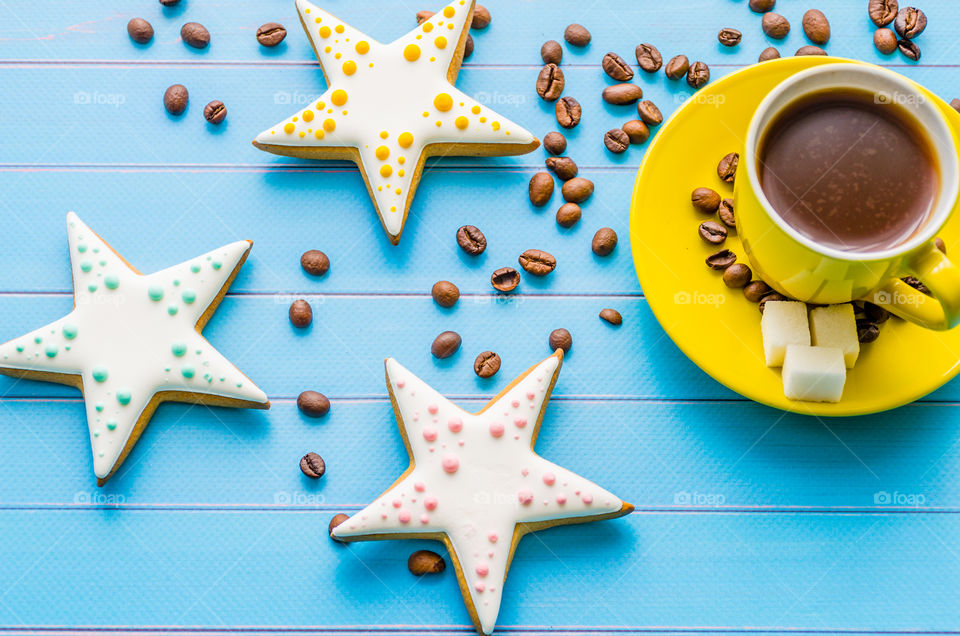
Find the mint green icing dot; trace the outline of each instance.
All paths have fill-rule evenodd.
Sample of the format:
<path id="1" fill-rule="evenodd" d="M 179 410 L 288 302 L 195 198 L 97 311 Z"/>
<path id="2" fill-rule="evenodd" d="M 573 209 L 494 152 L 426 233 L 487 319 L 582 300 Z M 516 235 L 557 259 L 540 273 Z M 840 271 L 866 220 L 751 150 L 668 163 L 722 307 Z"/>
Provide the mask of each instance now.
<path id="1" fill-rule="evenodd" d="M 69 345 L 65 345 L 65 349 L 66 351 L 70 351 L 71 350 L 71 346 Z"/>
<path id="2" fill-rule="evenodd" d="M 116 395 L 118 402 L 122 405 L 126 405 L 130 403 L 132 396 L 130 390 L 126 389 L 119 389 Z"/>
<path id="3" fill-rule="evenodd" d="M 104 283 L 107 288 L 113 290 L 117 289 L 119 285 L 119 278 L 115 275 L 107 275 L 104 279 Z"/>
<path id="4" fill-rule="evenodd" d="M 237 388 L 241 388 L 242 387 L 242 383 L 238 382 L 236 385 Z"/>
<path id="5" fill-rule="evenodd" d="M 99 412 L 103 412 L 104 408 L 105 408 L 103 404 L 101 403 L 97 403 L 95 406 L 96 411 Z"/>
<path id="6" fill-rule="evenodd" d="M 168 306 L 167 311 L 169 315 L 173 316 L 177 314 L 178 312 L 178 306 L 172 304 Z"/>
<path id="7" fill-rule="evenodd" d="M 178 279 L 174 279 L 173 281 L 173 285 L 175 286 L 179 286 L 180 284 L 180 280 Z"/>
<path id="8" fill-rule="evenodd" d="M 48 358 L 53 358 L 57 356 L 58 352 L 58 347 L 55 345 L 47 345 L 46 350 L 45 348 L 45 353 Z"/>
<path id="9" fill-rule="evenodd" d="M 100 433 L 99 430 L 94 430 L 93 435 L 95 438 L 99 437 Z"/>
<path id="10" fill-rule="evenodd" d="M 117 427 L 117 422 L 114 420 L 109 420 L 106 422 L 106 426 L 108 430 L 115 430 Z"/>
<path id="11" fill-rule="evenodd" d="M 102 383 L 107 380 L 108 376 L 108 371 L 105 367 L 100 366 L 92 368 L 92 376 L 96 382 Z"/>
<path id="12" fill-rule="evenodd" d="M 86 273 L 90 272 L 93 268 L 93 264 L 89 261 L 82 261 L 80 265 L 81 270 Z"/>
<path id="13" fill-rule="evenodd" d="M 16 351 L 19 353 L 23 353 L 24 349 L 24 347 L 23 345 L 19 345 L 16 347 Z"/>
<path id="14" fill-rule="evenodd" d="M 99 247 L 96 247 L 92 249 L 93 253 L 99 253 L 100 249 Z"/>
<path id="15" fill-rule="evenodd" d="M 87 250 L 87 246 L 84 244 L 79 244 L 77 247 L 77 251 L 80 253 L 85 253 Z"/>
<path id="16" fill-rule="evenodd" d="M 192 304 L 196 299 L 196 294 L 193 290 L 185 289 L 182 293 L 182 298 L 184 302 L 188 304 Z"/>
<path id="17" fill-rule="evenodd" d="M 164 372 L 169 373 L 171 369 L 170 367 L 165 367 L 164 370 Z"/>
<path id="18" fill-rule="evenodd" d="M 214 261 L 212 264 L 213 270 L 217 270 L 221 269 L 222 265 L 223 264 L 219 261 Z"/>
<path id="19" fill-rule="evenodd" d="M 153 301 L 160 301 L 163 297 L 164 293 L 162 287 L 155 285 L 151 285 L 148 290 L 148 294 L 149 298 Z"/>
<path id="20" fill-rule="evenodd" d="M 42 337 L 38 336 L 37 335 L 34 339 L 34 341 L 36 344 L 40 344 L 42 341 Z"/>
<path id="21" fill-rule="evenodd" d="M 181 372 L 184 378 L 190 379 L 194 377 L 195 373 L 195 368 L 191 365 L 185 365 L 181 368 Z"/>
<path id="22" fill-rule="evenodd" d="M 187 348 L 186 344 L 179 342 L 177 342 L 172 344 L 171 350 L 174 355 L 178 357 L 182 357 L 186 354 Z"/>
<path id="23" fill-rule="evenodd" d="M 107 262 L 106 260 L 101 260 L 97 262 L 101 267 L 106 266 Z"/>
<path id="24" fill-rule="evenodd" d="M 77 336 L 78 332 L 78 327 L 72 323 L 64 324 L 62 329 L 64 337 L 69 340 L 73 340 Z"/>
<path id="25" fill-rule="evenodd" d="M 190 267 L 191 272 L 195 273 L 199 273 L 201 269 L 200 265 L 196 264 L 192 264 Z"/>
<path id="26" fill-rule="evenodd" d="M 92 293 L 96 291 L 98 287 L 96 284 L 89 284 L 88 287 L 88 291 Z"/>

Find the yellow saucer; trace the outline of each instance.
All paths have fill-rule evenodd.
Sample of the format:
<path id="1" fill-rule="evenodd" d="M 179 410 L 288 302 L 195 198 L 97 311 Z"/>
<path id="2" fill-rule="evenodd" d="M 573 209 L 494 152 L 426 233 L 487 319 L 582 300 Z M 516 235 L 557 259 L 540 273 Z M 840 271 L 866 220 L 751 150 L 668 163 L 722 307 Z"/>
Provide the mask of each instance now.
<path id="1" fill-rule="evenodd" d="M 693 209 L 689 197 L 693 189 L 705 185 L 732 199 L 732 186 L 721 182 L 716 173 L 717 162 L 728 152 L 742 152 L 749 121 L 764 96 L 782 80 L 813 65 L 852 61 L 822 57 L 798 57 L 766 62 L 743 69 L 702 88 L 671 116 L 648 149 L 638 174 L 631 206 L 630 235 L 635 266 L 645 295 L 657 319 L 679 348 L 697 365 L 716 380 L 745 397 L 784 410 L 813 415 L 840 416 L 871 414 L 911 402 L 942 386 L 960 371 L 960 328 L 947 332 L 932 332 L 893 317 L 881 326 L 879 339 L 863 346 L 856 367 L 848 371 L 842 402 L 831 404 L 792 401 L 784 398 L 780 370 L 765 367 L 758 307 L 746 299 L 741 290 L 726 288 L 719 272 L 707 268 L 703 259 L 719 249 L 728 248 L 736 254 L 739 262 L 749 263 L 736 232 L 732 230 L 723 246 L 709 246 L 698 236 L 698 225 L 707 218 Z M 941 233 L 949 253 L 960 253 L 960 216 L 955 215 Z M 922 89 L 948 116 L 959 144 L 960 115 L 941 99 Z"/>

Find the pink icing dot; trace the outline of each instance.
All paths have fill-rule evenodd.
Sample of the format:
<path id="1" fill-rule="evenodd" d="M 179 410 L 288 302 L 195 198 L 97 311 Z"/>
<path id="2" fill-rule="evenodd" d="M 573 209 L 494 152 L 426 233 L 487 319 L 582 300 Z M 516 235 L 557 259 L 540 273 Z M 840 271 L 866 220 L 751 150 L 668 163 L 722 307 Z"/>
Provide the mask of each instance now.
<path id="1" fill-rule="evenodd" d="M 414 485 L 415 490 L 418 492 L 424 492 L 425 488 L 425 484 L 421 482 L 416 482 Z"/>
<path id="2" fill-rule="evenodd" d="M 528 392 L 526 395 L 527 399 L 530 400 L 534 400 L 535 398 L 535 394 L 532 392 Z"/>
<path id="3" fill-rule="evenodd" d="M 398 499 L 394 499 L 396 500 L 393 500 L 392 504 L 394 508 L 400 508 L 402 504 L 400 500 Z"/>
<path id="4" fill-rule="evenodd" d="M 461 440 L 457 442 L 459 446 L 463 446 L 465 445 L 465 441 Z"/>
<path id="5" fill-rule="evenodd" d="M 534 493 L 527 489 L 523 489 L 518 492 L 518 498 L 519 502 L 523 505 L 528 505 L 532 503 L 534 499 Z"/>
<path id="6" fill-rule="evenodd" d="M 381 518 L 384 520 L 386 520 L 388 517 L 388 515 L 384 513 L 385 514 L 381 514 Z"/>
<path id="7" fill-rule="evenodd" d="M 501 437 L 504 433 L 505 429 L 503 424 L 499 422 L 492 422 L 489 427 L 490 433 L 493 437 L 497 438 Z"/>
<path id="8" fill-rule="evenodd" d="M 514 400 L 513 402 L 512 400 L 512 405 L 514 408 L 518 408 L 520 406 L 520 402 L 518 400 Z"/>
<path id="9" fill-rule="evenodd" d="M 402 380 L 400 380 L 396 382 L 396 386 L 401 389 L 405 386 L 405 382 Z"/>
<path id="10" fill-rule="evenodd" d="M 485 585 L 482 581 L 478 581 L 475 585 L 474 587 L 477 592 L 480 593 L 484 592 L 485 589 Z"/>
<path id="11" fill-rule="evenodd" d="M 399 512 L 399 518 L 400 522 L 405 524 L 410 522 L 411 518 L 411 514 L 408 510 L 404 509 Z"/>
<path id="12" fill-rule="evenodd" d="M 431 405 L 428 405 L 427 409 L 430 414 L 436 414 L 439 410 L 437 405 L 433 404 L 429 404 Z"/>
<path id="13" fill-rule="evenodd" d="M 521 469 L 521 473 L 524 477 L 529 475 L 529 469 L 525 467 Z"/>
<path id="14" fill-rule="evenodd" d="M 454 453 L 447 453 L 442 457 L 441 462 L 444 471 L 450 474 L 457 472 L 459 465 L 459 459 Z"/>
<path id="15" fill-rule="evenodd" d="M 592 494 L 588 493 L 584 493 L 581 497 L 583 503 L 588 505 L 592 503 L 593 502 L 593 498 Z"/>
<path id="16" fill-rule="evenodd" d="M 489 567 L 487 563 L 481 562 L 476 567 L 476 572 L 478 576 L 484 577 L 489 574 Z"/>
<path id="17" fill-rule="evenodd" d="M 492 532 L 488 534 L 488 539 L 491 543 L 495 543 L 498 541 L 498 537 L 497 533 L 493 532 Z"/>
<path id="18" fill-rule="evenodd" d="M 556 500 L 558 504 L 565 504 L 567 500 L 566 495 L 562 493 L 558 493 L 556 497 Z"/>
<path id="19" fill-rule="evenodd" d="M 524 428 L 527 424 L 527 420 L 524 418 L 516 418 L 514 421 L 515 426 L 519 428 Z"/>
<path id="20" fill-rule="evenodd" d="M 451 418 L 448 422 L 448 427 L 451 432 L 457 433 L 461 431 L 463 427 L 463 421 L 459 418 Z"/>
<path id="21" fill-rule="evenodd" d="M 555 483 L 556 479 L 555 475 L 551 472 L 545 472 L 542 478 L 544 483 L 548 485 L 552 485 Z"/>
<path id="22" fill-rule="evenodd" d="M 433 510 L 437 508 L 438 501 L 435 497 L 429 496 L 424 499 L 424 505 L 427 510 Z"/>
<path id="23" fill-rule="evenodd" d="M 427 514 L 423 514 L 420 519 L 421 523 L 425 525 L 429 523 L 429 517 Z"/>
<path id="24" fill-rule="evenodd" d="M 436 441 L 438 433 L 435 428 L 427 426 L 423 430 L 423 436 L 426 441 L 431 442 Z"/>

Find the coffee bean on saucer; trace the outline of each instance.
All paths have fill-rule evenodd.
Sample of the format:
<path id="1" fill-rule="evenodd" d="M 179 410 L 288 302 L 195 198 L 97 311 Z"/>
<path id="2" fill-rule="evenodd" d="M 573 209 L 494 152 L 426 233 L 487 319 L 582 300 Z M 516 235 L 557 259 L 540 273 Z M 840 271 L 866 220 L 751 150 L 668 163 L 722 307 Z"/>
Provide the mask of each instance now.
<path id="1" fill-rule="evenodd" d="M 749 0 L 748 5 L 751 10 L 757 13 L 764 13 L 773 9 L 775 5 L 776 0 Z"/>
<path id="2" fill-rule="evenodd" d="M 699 232 L 700 236 L 705 242 L 716 245 L 722 244 L 725 240 L 727 235 L 727 231 L 726 227 L 714 221 L 705 221 L 699 225 Z"/>
<path id="3" fill-rule="evenodd" d="M 618 326 L 622 324 L 622 315 L 617 310 L 610 308 L 604 308 L 599 314 L 600 318 L 612 325 Z"/>
<path id="4" fill-rule="evenodd" d="M 304 415 L 315 418 L 321 417 L 327 414 L 330 409 L 330 400 L 324 395 L 316 391 L 309 390 L 301 393 L 297 399 L 297 405 L 299 409 Z"/>
<path id="5" fill-rule="evenodd" d="M 546 101 L 554 101 L 561 96 L 565 86 L 565 81 L 563 71 L 555 64 L 551 63 L 544 66 L 539 73 L 536 83 L 536 90 L 539 96 Z"/>
<path id="6" fill-rule="evenodd" d="M 914 276 L 907 276 L 900 279 L 905 283 L 911 287 L 924 294 L 928 295 L 932 295 L 932 293 L 928 287 L 924 283 Z"/>
<path id="7" fill-rule="evenodd" d="M 636 84 L 628 83 L 622 83 L 608 86 L 603 89 L 601 97 L 606 102 L 615 105 L 626 105 L 631 104 L 642 98 L 643 94 L 642 88 Z"/>
<path id="8" fill-rule="evenodd" d="M 345 543 L 340 539 L 333 535 L 333 530 L 342 523 L 348 520 L 349 516 L 343 513 L 338 513 L 332 517 L 328 525 L 328 534 L 332 540 L 336 541 L 339 543 Z"/>
<path id="9" fill-rule="evenodd" d="M 670 79 L 676 80 L 686 76 L 689 68 L 689 61 L 686 55 L 677 55 L 669 60 L 664 67 L 665 75 Z"/>
<path id="10" fill-rule="evenodd" d="M 432 296 L 435 302 L 442 307 L 449 308 L 454 306 L 457 302 L 460 296 L 460 292 L 457 286 L 451 282 L 442 280 L 434 284 L 431 291 Z"/>
<path id="11" fill-rule="evenodd" d="M 631 144 L 642 144 L 649 138 L 650 132 L 646 124 L 640 120 L 631 120 L 623 124 L 621 128 L 627 135 Z"/>
<path id="12" fill-rule="evenodd" d="M 870 18 L 877 27 L 883 27 L 894 21 L 898 13 L 898 0 L 869 0 L 868 7 L 868 13 Z"/>
<path id="13" fill-rule="evenodd" d="M 898 12 L 894 22 L 894 28 L 899 36 L 905 39 L 913 39 L 920 35 L 926 27 L 927 23 L 927 18 L 923 11 L 914 7 L 906 7 Z"/>
<path id="14" fill-rule="evenodd" d="M 806 45 L 801 47 L 796 51 L 795 56 L 828 56 L 827 52 L 823 49 L 817 46 L 810 45 Z"/>
<path id="15" fill-rule="evenodd" d="M 736 46 L 741 42 L 742 34 L 739 30 L 731 28 L 722 28 L 718 34 L 718 39 L 721 44 L 728 47 L 732 47 Z"/>
<path id="16" fill-rule="evenodd" d="M 311 324 L 313 315 L 311 306 L 306 300 L 298 299 L 293 302 L 290 307 L 288 312 L 291 323 L 298 328 L 305 328 Z"/>
<path id="17" fill-rule="evenodd" d="M 763 280 L 755 280 L 744 286 L 743 291 L 744 295 L 749 302 L 758 302 L 765 296 L 771 293 L 772 289 Z"/>
<path id="18" fill-rule="evenodd" d="M 946 248 L 945 243 L 941 237 L 935 237 L 934 242 L 936 248 L 944 254 L 946 254 Z"/>
<path id="19" fill-rule="evenodd" d="M 693 88 L 697 89 L 707 84 L 710 79 L 710 71 L 707 64 L 701 61 L 697 61 L 692 64 L 688 70 L 686 78 L 687 84 Z"/>
<path id="20" fill-rule="evenodd" d="M 590 198 L 594 191 L 594 185 L 592 181 L 582 177 L 576 177 L 565 182 L 561 189 L 562 195 L 565 201 L 579 204 Z"/>
<path id="21" fill-rule="evenodd" d="M 643 122 L 649 126 L 659 125 L 663 120 L 662 114 L 658 107 L 650 100 L 641 100 L 637 105 L 638 115 Z"/>
<path id="22" fill-rule="evenodd" d="M 650 73 L 655 73 L 662 67 L 662 57 L 659 51 L 654 45 L 647 43 L 642 43 L 636 47 L 635 54 L 638 64 L 643 71 Z"/>
<path id="23" fill-rule="evenodd" d="M 737 258 L 735 253 L 728 249 L 723 249 L 707 257 L 705 261 L 708 267 L 715 270 L 723 271 L 735 263 Z"/>
<path id="24" fill-rule="evenodd" d="M 559 328 L 554 330 L 549 334 L 548 343 L 551 350 L 562 349 L 564 353 L 568 353 L 572 346 L 572 337 L 569 331 L 563 328 Z"/>
<path id="25" fill-rule="evenodd" d="M 762 31 L 769 37 L 780 40 L 784 38 L 789 34 L 790 28 L 790 23 L 785 17 L 777 13 L 771 12 L 763 14 L 762 23 Z"/>
<path id="26" fill-rule="evenodd" d="M 427 10 L 422 10 L 417 12 L 416 16 L 417 24 L 419 25 L 428 20 L 435 15 L 435 12 Z"/>
<path id="27" fill-rule="evenodd" d="M 260 44 L 266 47 L 274 47 L 281 43 L 285 38 L 287 34 L 286 30 L 281 24 L 274 22 L 269 22 L 259 27 L 256 34 L 256 38 Z"/>
<path id="28" fill-rule="evenodd" d="M 789 300 L 784 296 L 776 292 L 772 292 L 762 297 L 758 302 L 758 308 L 761 314 L 763 314 L 765 305 L 767 302 L 771 302 L 784 301 Z"/>
<path id="29" fill-rule="evenodd" d="M 873 38 L 874 46 L 883 54 L 888 55 L 896 51 L 898 47 L 897 36 L 890 28 L 878 28 L 875 32 Z"/>
<path id="30" fill-rule="evenodd" d="M 540 207 L 546 204 L 552 196 L 555 185 L 553 179 L 549 173 L 545 172 L 537 172 L 531 179 L 528 186 L 528 194 L 530 202 L 535 206 Z"/>
<path id="31" fill-rule="evenodd" d="M 718 210 L 718 216 L 723 223 L 725 225 L 729 228 L 736 228 L 733 200 L 728 198 L 722 200 Z"/>
<path id="32" fill-rule="evenodd" d="M 571 46 L 584 47 L 588 45 L 592 38 L 591 34 L 586 28 L 579 24 L 574 23 L 570 25 L 565 29 L 564 38 Z"/>
<path id="33" fill-rule="evenodd" d="M 474 12 L 471 24 L 471 28 L 480 30 L 486 28 L 490 24 L 492 17 L 489 11 L 485 6 L 477 4 L 474 9 Z"/>
<path id="34" fill-rule="evenodd" d="M 717 173 L 721 180 L 727 183 L 732 183 L 734 182 L 739 160 L 739 153 L 735 152 L 731 152 L 723 157 L 718 164 L 717 169 Z"/>
<path id="35" fill-rule="evenodd" d="M 561 63 L 563 51 L 562 47 L 556 40 L 549 40 L 542 45 L 541 50 L 541 55 L 543 62 L 547 64 L 551 63 L 559 65 Z"/>
<path id="36" fill-rule="evenodd" d="M 486 248 L 487 242 L 484 235 L 477 227 L 470 225 L 461 226 L 457 231 L 456 238 L 458 244 L 463 251 L 470 255 L 475 256 L 482 254 Z"/>
<path id="37" fill-rule="evenodd" d="M 422 576 L 428 574 L 435 574 L 443 572 L 446 566 L 443 557 L 436 553 L 428 550 L 420 550 L 412 553 L 408 560 L 408 568 L 411 573 L 417 576 Z"/>
<path id="38" fill-rule="evenodd" d="M 305 455 L 300 461 L 300 468 L 305 476 L 315 479 L 322 477 L 325 472 L 325 463 L 321 456 L 315 453 L 311 452 Z"/>
<path id="39" fill-rule="evenodd" d="M 691 200 L 694 207 L 697 211 L 706 214 L 711 214 L 716 213 L 721 202 L 720 194 L 712 189 L 704 187 L 699 187 L 694 190 L 691 195 Z"/>
<path id="40" fill-rule="evenodd" d="M 779 51 L 774 47 L 768 47 L 762 51 L 758 58 L 758 62 L 762 62 L 775 59 L 779 59 L 781 57 Z"/>
<path id="41" fill-rule="evenodd" d="M 723 280 L 726 285 L 731 288 L 743 288 L 752 280 L 752 272 L 747 265 L 740 263 L 735 263 L 726 269 L 723 274 Z"/>
<path id="42" fill-rule="evenodd" d="M 574 225 L 580 220 L 582 213 L 580 206 L 575 203 L 569 202 L 562 205 L 559 209 L 556 215 L 556 220 L 559 225 L 566 228 L 572 227 Z"/>
<path id="43" fill-rule="evenodd" d="M 143 18 L 133 18 L 128 22 L 127 29 L 129 37 L 134 41 L 140 44 L 144 44 L 150 41 L 154 35 L 154 30 L 151 24 Z"/>
<path id="44" fill-rule="evenodd" d="M 227 114 L 227 109 L 221 100 L 213 100 L 204 107 L 204 117 L 209 123 L 217 125 L 223 122 Z"/>
<path id="45" fill-rule="evenodd" d="M 207 47 L 210 41 L 210 32 L 202 25 L 195 22 L 190 22 L 183 25 L 180 32 L 182 40 L 191 47 L 199 49 Z"/>
<path id="46" fill-rule="evenodd" d="M 559 125 L 568 129 L 576 127 L 580 123 L 582 112 L 581 107 L 578 101 L 574 97 L 566 96 L 556 101 L 555 108 L 556 119 Z"/>
<path id="47" fill-rule="evenodd" d="M 608 256 L 616 248 L 618 241 L 618 237 L 616 233 L 612 228 L 606 227 L 597 230 L 592 241 L 592 251 L 597 255 L 603 257 Z"/>
<path id="48" fill-rule="evenodd" d="M 520 275 L 515 269 L 508 267 L 496 269 L 491 276 L 491 284 L 496 290 L 505 293 L 509 293 L 516 289 L 520 282 Z"/>
<path id="49" fill-rule="evenodd" d="M 898 40 L 898 49 L 904 56 L 913 61 L 918 61 L 921 57 L 921 51 L 918 45 L 911 40 L 905 39 Z"/>
<path id="50" fill-rule="evenodd" d="M 864 305 L 864 314 L 869 321 L 879 325 L 887 321 L 891 315 L 889 311 L 880 306 L 867 302 Z"/>
<path id="51" fill-rule="evenodd" d="M 488 378 L 493 376 L 499 371 L 501 364 L 501 358 L 497 353 L 490 351 L 484 351 L 476 357 L 473 368 L 477 376 L 484 378 Z"/>
<path id="52" fill-rule="evenodd" d="M 561 133 L 553 131 L 545 135 L 543 142 L 544 148 L 553 155 L 561 155 L 566 150 L 567 144 L 567 140 Z"/>
<path id="53" fill-rule="evenodd" d="M 866 320 L 858 320 L 856 324 L 859 344 L 868 344 L 877 340 L 879 336 L 879 326 L 876 324 Z"/>
<path id="54" fill-rule="evenodd" d="M 615 154 L 619 154 L 626 151 L 630 144 L 630 140 L 626 132 L 621 129 L 610 129 L 604 136 L 604 144 L 609 151 Z"/>
<path id="55" fill-rule="evenodd" d="M 622 82 L 626 82 L 630 80 L 634 77 L 634 73 L 631 67 L 624 59 L 614 52 L 609 52 L 602 59 L 601 65 L 605 73 L 613 79 Z"/>
<path id="56" fill-rule="evenodd" d="M 303 270 L 309 274 L 315 276 L 323 276 L 329 270 L 330 264 L 329 259 L 325 253 L 319 250 L 310 250 L 303 253 L 300 259 L 300 263 Z"/>
<path id="57" fill-rule="evenodd" d="M 189 94 L 186 88 L 180 84 L 176 84 L 167 88 L 164 94 L 163 100 L 166 110 L 173 115 L 179 115 L 183 113 L 187 107 Z"/>
<path id="58" fill-rule="evenodd" d="M 548 169 L 554 172 L 557 177 L 563 181 L 567 181 L 577 176 L 578 172 L 578 167 L 576 163 L 568 157 L 549 157 L 545 162 Z"/>
<path id="59" fill-rule="evenodd" d="M 810 9 L 804 13 L 802 21 L 802 27 L 804 32 L 808 39 L 814 43 L 820 45 L 826 44 L 829 40 L 831 32 L 829 23 L 825 15 L 820 11 L 816 9 Z"/>
<path id="60" fill-rule="evenodd" d="M 455 354 L 459 349 L 461 345 L 461 338 L 459 334 L 453 331 L 444 331 L 436 337 L 431 346 L 431 352 L 434 357 L 438 359 L 445 359 Z"/>
<path id="61" fill-rule="evenodd" d="M 528 249 L 521 254 L 518 260 L 522 268 L 528 273 L 537 276 L 543 276 L 549 274 L 556 268 L 557 262 L 554 256 L 547 252 L 536 249 Z"/>
<path id="62" fill-rule="evenodd" d="M 468 32 L 466 39 L 463 56 L 465 60 L 466 59 L 472 56 L 475 46 L 474 40 Z"/>

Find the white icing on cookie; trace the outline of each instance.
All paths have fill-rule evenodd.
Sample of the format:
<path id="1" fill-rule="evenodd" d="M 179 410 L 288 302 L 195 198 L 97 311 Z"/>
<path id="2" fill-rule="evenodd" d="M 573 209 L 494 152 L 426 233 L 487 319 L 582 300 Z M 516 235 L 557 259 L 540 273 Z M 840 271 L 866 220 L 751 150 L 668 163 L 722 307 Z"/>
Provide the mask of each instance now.
<path id="1" fill-rule="evenodd" d="M 560 364 L 559 355 L 547 358 L 518 379 L 516 385 L 475 415 L 462 410 L 392 359 L 386 360 L 386 372 L 400 418 L 399 424 L 408 439 L 414 465 L 409 473 L 371 504 L 336 527 L 332 534 L 341 538 L 410 533 L 446 533 L 462 569 L 461 591 L 473 601 L 482 631 L 489 634 L 496 624 L 516 525 L 525 522 L 537 522 L 616 513 L 625 505 L 619 498 L 591 482 L 538 456 L 532 449 L 539 422 Z"/>
<path id="2" fill-rule="evenodd" d="M 251 248 L 249 241 L 238 241 L 146 277 L 134 270 L 71 211 L 67 216 L 69 246 L 74 292 L 74 309 L 68 316 L 0 346 L 0 368 L 81 376 L 96 475 L 101 480 L 112 472 L 142 412 L 159 392 L 178 391 L 211 395 L 267 405 L 267 396 L 204 339 L 197 329 L 199 320 L 223 288 L 237 266 Z"/>
<path id="3" fill-rule="evenodd" d="M 407 205 L 413 197 L 421 156 L 430 144 L 503 144 L 503 151 L 483 154 L 516 154 L 532 151 L 537 141 L 532 134 L 453 87 L 458 67 L 454 59 L 466 38 L 473 1 L 457 0 L 404 36 L 387 45 L 377 41 L 307 1 L 296 0 L 300 16 L 327 79 L 328 88 L 319 99 L 256 137 L 254 145 L 289 147 L 282 154 L 298 155 L 295 149 L 356 147 L 362 160 L 360 165 L 385 228 L 393 240 L 401 234 Z"/>

